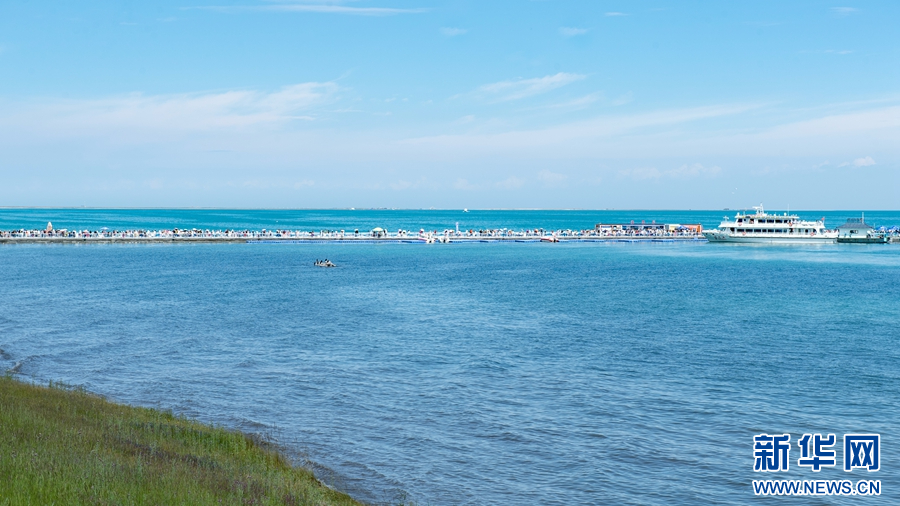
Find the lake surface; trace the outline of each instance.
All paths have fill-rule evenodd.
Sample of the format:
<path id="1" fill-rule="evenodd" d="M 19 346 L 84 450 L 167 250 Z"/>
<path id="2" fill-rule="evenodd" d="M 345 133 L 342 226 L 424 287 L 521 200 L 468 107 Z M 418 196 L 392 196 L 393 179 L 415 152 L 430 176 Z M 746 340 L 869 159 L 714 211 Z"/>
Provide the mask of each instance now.
<path id="1" fill-rule="evenodd" d="M 893 504 L 900 500 L 900 247 L 893 245 L 762 246 L 694 243 L 482 244 L 206 244 L 0 245 L 0 371 L 19 363 L 25 378 L 66 381 L 126 403 L 159 407 L 237 429 L 269 435 L 337 487 L 372 503 L 412 499 L 422 504 L 672 504 L 773 502 L 752 496 L 752 479 L 881 479 L 882 497 L 857 498 L 860 504 Z M 593 223 L 637 219 L 715 225 L 725 212 L 504 211 L 461 213 L 452 211 L 196 211 L 0 210 L 0 228 L 41 227 L 51 219 L 58 228 L 134 227 L 267 228 L 284 219 L 298 226 L 335 229 L 373 226 L 413 228 L 490 227 L 590 228 Z M 868 433 L 882 434 L 882 471 L 845 473 L 839 466 L 816 473 L 796 466 L 797 438 L 808 433 Z M 792 433 L 791 471 L 763 476 L 753 472 L 753 434 Z M 899 212 L 865 213 L 877 226 L 900 224 Z M 857 213 L 827 213 L 830 227 Z M 328 257 L 340 268 L 313 268 L 313 260 Z M 840 504 L 847 499 L 823 497 L 819 504 Z"/>
<path id="2" fill-rule="evenodd" d="M 49 221 L 58 229 L 79 230 L 122 229 L 163 229 L 182 228 L 256 230 L 267 229 L 318 230 L 369 230 L 378 227 L 391 231 L 401 228 L 408 230 L 439 230 L 455 228 L 458 223 L 460 230 L 506 228 L 514 229 L 543 228 L 548 230 L 593 228 L 596 223 L 656 222 L 661 223 L 700 224 L 708 228 L 717 226 L 724 216 L 733 216 L 735 211 L 720 210 L 710 211 L 610 210 L 475 210 L 468 212 L 457 210 L 398 210 L 380 209 L 358 210 L 271 210 L 183 209 L 132 209 L 116 210 L 83 208 L 73 209 L 0 208 L 0 230 L 25 229 L 43 229 Z M 797 211 L 802 219 L 812 220 L 825 217 L 827 226 L 833 228 L 845 222 L 847 218 L 859 218 L 861 211 Z M 900 226 L 900 211 L 868 211 L 866 221 L 876 226 Z"/>

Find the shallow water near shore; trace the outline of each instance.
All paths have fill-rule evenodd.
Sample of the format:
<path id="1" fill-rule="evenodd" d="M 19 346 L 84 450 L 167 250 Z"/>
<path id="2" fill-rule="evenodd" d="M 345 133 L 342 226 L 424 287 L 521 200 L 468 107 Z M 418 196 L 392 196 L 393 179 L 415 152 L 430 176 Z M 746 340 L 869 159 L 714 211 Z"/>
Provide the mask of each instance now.
<path id="1" fill-rule="evenodd" d="M 310 458 L 323 478 L 363 500 L 379 503 L 405 498 L 428 504 L 641 504 L 754 503 L 752 479 L 881 479 L 882 495 L 857 500 L 882 505 L 900 501 L 899 402 L 900 247 L 893 245 L 760 246 L 713 244 L 477 244 L 453 245 L 189 244 L 167 245 L 20 245 L 0 247 L 3 281 L 0 285 L 0 370 L 16 365 L 25 377 L 74 383 L 118 401 L 164 408 L 245 431 L 269 433 L 297 457 Z M 839 467 L 816 473 L 795 466 L 778 476 L 753 474 L 752 435 L 791 432 L 795 464 L 802 433 L 881 433 L 882 471 L 845 473 Z M 338 264 L 337 269 L 315 269 L 312 261 L 326 257 Z M 821 497 L 820 504 L 841 504 L 841 497 Z"/>

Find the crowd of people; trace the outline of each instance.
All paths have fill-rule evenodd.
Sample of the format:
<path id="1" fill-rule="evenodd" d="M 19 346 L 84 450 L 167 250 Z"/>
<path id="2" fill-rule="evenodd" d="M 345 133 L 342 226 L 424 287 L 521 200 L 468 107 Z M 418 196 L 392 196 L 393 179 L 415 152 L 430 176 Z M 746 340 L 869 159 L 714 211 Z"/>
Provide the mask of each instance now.
<path id="1" fill-rule="evenodd" d="M 20 239 L 75 240 L 101 240 L 152 241 L 186 239 L 213 241 L 307 239 L 333 239 L 419 240 L 427 242 L 450 242 L 456 240 L 536 240 L 556 242 L 561 239 L 565 239 L 662 238 L 699 239 L 703 237 L 701 225 L 633 224 L 598 225 L 589 229 L 570 229 L 550 230 L 539 228 L 516 230 L 508 228 L 453 229 L 431 230 L 420 229 L 416 231 L 400 229 L 393 233 L 379 227 L 369 230 L 292 230 L 284 229 L 240 230 L 228 229 L 220 230 L 189 228 L 177 228 L 156 230 L 140 229 L 129 229 L 121 230 L 104 227 L 98 230 L 78 230 L 56 229 L 49 222 L 45 229 L 0 230 L 0 240 Z M 900 229 L 880 227 L 895 242 L 900 241 Z"/>
<path id="2" fill-rule="evenodd" d="M 289 231 L 273 231 L 231 230 L 187 229 L 155 230 L 132 229 L 124 230 L 111 230 L 104 228 L 100 230 L 71 230 L 61 229 L 57 230 L 51 229 L 42 230 L 38 229 L 24 229 L 4 231 L 0 231 L 0 238 L 52 238 L 95 239 L 116 238 L 120 239 L 131 238 L 151 238 L 155 239 L 176 238 L 270 238 L 283 237 L 290 233 Z"/>
<path id="3" fill-rule="evenodd" d="M 337 239 L 360 238 L 397 239 L 451 238 L 456 239 L 539 239 L 545 237 L 571 238 L 610 237 L 682 237 L 699 236 L 698 231 L 691 229 L 611 229 L 607 228 L 548 230 L 541 228 L 515 230 L 506 228 L 461 230 L 455 229 L 413 231 L 400 229 L 393 233 L 380 228 L 373 231 L 320 230 L 316 231 L 290 230 L 240 230 L 181 229 L 177 228 L 158 230 L 132 229 L 121 230 L 104 228 L 97 230 L 48 229 L 34 229 L 0 230 L 0 238 L 71 239 L 171 239 L 184 238 L 207 239 L 293 239 L 314 238 Z"/>

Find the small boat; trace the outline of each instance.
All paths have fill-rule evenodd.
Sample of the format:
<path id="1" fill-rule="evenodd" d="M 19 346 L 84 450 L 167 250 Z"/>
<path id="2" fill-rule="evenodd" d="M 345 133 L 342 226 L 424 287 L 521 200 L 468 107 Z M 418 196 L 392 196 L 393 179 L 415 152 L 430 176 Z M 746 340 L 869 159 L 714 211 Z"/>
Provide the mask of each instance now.
<path id="1" fill-rule="evenodd" d="M 318 267 L 336 267 L 336 265 L 329 260 L 325 259 L 327 260 L 317 260 L 314 265 Z"/>
<path id="2" fill-rule="evenodd" d="M 558 237 L 554 236 L 544 236 L 540 238 L 540 242 L 549 242 L 554 243 L 559 242 L 559 241 Z"/>

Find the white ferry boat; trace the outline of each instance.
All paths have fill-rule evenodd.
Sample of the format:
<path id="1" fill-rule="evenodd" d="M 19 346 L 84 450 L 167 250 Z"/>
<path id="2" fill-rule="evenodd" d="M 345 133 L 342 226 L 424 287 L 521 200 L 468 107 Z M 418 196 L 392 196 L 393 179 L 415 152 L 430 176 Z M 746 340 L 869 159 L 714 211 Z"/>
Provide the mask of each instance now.
<path id="1" fill-rule="evenodd" d="M 782 243 L 811 243 L 836 242 L 838 235 L 837 230 L 826 230 L 824 219 L 814 221 L 800 220 L 798 216 L 785 213 L 781 215 L 765 213 L 762 205 L 753 207 L 756 213 L 737 213 L 733 220 L 725 217 L 717 229 L 703 231 L 704 236 L 711 242 Z"/>

